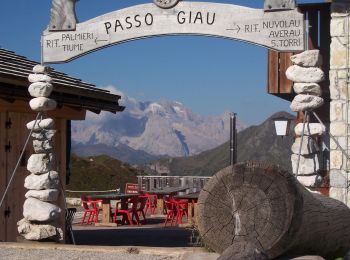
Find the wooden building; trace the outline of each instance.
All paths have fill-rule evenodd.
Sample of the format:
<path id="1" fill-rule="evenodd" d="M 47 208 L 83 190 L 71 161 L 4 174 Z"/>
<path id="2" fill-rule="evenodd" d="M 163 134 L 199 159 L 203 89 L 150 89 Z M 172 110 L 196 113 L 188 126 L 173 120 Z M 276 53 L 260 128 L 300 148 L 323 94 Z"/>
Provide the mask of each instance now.
<path id="1" fill-rule="evenodd" d="M 31 98 L 28 92 L 29 83 L 27 79 L 33 68 L 38 63 L 4 49 L 0 49 L 0 197 L 2 197 L 9 181 L 29 132 L 26 128 L 26 123 L 35 119 L 36 114 L 31 110 L 28 103 Z M 118 104 L 120 96 L 112 94 L 108 91 L 97 88 L 93 85 L 54 70 L 49 74 L 53 79 L 54 90 L 50 97 L 56 100 L 58 104 L 57 109 L 47 114 L 55 120 L 55 128 L 57 132 L 55 136 L 54 144 L 56 159 L 56 167 L 61 177 L 61 182 L 65 187 L 70 152 L 70 120 L 84 120 L 87 110 L 97 113 L 104 111 L 115 113 L 125 109 Z M 33 153 L 31 141 L 25 151 L 19 167 L 5 200 L 0 210 L 0 241 L 15 241 L 18 235 L 17 228 L 17 222 L 23 218 L 23 205 L 25 198 L 24 178 L 30 173 L 26 170 L 27 159 Z M 64 209 L 63 195 L 59 198 L 60 207 Z M 64 215 L 61 220 L 64 221 Z"/>
<path id="2" fill-rule="evenodd" d="M 319 49 L 323 59 L 323 64 L 321 68 L 325 73 L 326 80 L 320 83 L 322 91 L 322 96 L 325 101 L 324 105 L 315 111 L 324 123 L 328 125 L 330 122 L 330 83 L 329 79 L 330 63 L 330 55 L 331 35 L 330 31 L 331 17 L 331 4 L 329 0 L 324 3 L 302 4 L 298 5 L 300 12 L 304 13 L 304 17 L 308 22 L 309 35 L 308 36 L 308 49 Z M 292 64 L 290 57 L 297 53 L 285 53 L 269 50 L 268 53 L 268 66 L 267 89 L 268 93 L 291 102 L 296 95 L 293 90 L 293 82 L 287 79 L 285 72 Z M 322 176 L 326 177 L 320 187 L 314 189 L 328 196 L 330 187 L 329 182 L 329 164 L 330 158 L 329 151 L 322 151 L 320 155 L 321 157 L 321 166 Z M 303 122 L 304 112 L 297 113 L 297 123 Z M 317 122 L 315 118 L 311 117 L 311 122 Z"/>

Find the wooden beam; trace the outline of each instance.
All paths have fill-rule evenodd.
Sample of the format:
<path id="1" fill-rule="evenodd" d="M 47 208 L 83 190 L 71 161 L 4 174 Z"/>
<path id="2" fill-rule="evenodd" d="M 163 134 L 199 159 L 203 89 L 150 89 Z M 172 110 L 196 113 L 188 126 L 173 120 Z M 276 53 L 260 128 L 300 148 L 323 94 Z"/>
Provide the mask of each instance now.
<path id="1" fill-rule="evenodd" d="M 53 111 L 49 111 L 48 114 L 49 117 L 64 119 L 71 120 L 85 120 L 86 115 L 86 111 L 85 109 L 77 110 L 67 106 L 62 106 L 62 108 L 59 108 Z M 13 112 L 17 112 L 31 114 L 36 114 L 30 108 L 28 102 L 20 100 L 16 100 L 15 102 L 11 103 L 9 103 L 0 99 L 0 112 L 6 112 L 8 111 Z"/>

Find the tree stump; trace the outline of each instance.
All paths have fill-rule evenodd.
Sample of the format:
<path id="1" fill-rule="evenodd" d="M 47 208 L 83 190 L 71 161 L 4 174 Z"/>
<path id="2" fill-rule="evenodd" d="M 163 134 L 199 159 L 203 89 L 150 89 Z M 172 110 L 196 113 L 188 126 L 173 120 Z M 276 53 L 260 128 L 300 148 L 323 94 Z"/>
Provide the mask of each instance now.
<path id="1" fill-rule="evenodd" d="M 311 193 L 300 184 L 293 175 L 277 166 L 256 162 L 245 162 L 228 167 L 215 174 L 200 193 L 196 213 L 199 232 L 205 244 L 218 253 L 223 254 L 221 259 L 272 259 L 281 256 L 319 255 L 328 259 L 344 256 L 350 248 L 350 209 L 341 202 L 315 193 Z"/>

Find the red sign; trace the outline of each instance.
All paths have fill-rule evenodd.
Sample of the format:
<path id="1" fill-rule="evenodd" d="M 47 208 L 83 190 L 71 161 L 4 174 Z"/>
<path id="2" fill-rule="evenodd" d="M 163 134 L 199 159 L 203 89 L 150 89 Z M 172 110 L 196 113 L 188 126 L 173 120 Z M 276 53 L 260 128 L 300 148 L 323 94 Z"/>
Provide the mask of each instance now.
<path id="1" fill-rule="evenodd" d="M 138 184 L 130 183 L 126 183 L 125 189 L 125 193 L 128 194 L 135 194 L 139 193 L 139 186 Z"/>

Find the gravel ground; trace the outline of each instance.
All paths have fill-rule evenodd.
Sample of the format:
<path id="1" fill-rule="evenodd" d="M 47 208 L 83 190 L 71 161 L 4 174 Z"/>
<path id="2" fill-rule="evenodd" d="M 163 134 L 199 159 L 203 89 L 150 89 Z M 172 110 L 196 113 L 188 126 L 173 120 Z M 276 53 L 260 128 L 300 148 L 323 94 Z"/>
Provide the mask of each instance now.
<path id="1" fill-rule="evenodd" d="M 215 253 L 209 253 L 202 249 L 184 248 L 134 247 L 109 247 L 87 246 L 75 246 L 51 244 L 45 245 L 41 244 L 23 243 L 0 243 L 0 260 L 113 260 L 193 260 L 215 260 L 220 256 Z"/>
<path id="2" fill-rule="evenodd" d="M 138 254 L 127 253 L 105 252 L 84 252 L 72 250 L 66 250 L 44 249 L 46 250 L 38 249 L 29 249 L 1 248 L 0 255 L 0 260 L 44 260 L 62 260 L 60 259 L 69 260 L 102 260 L 142 260 L 176 260 L 180 258 L 177 256 L 173 257 L 165 256 L 154 255 Z"/>

